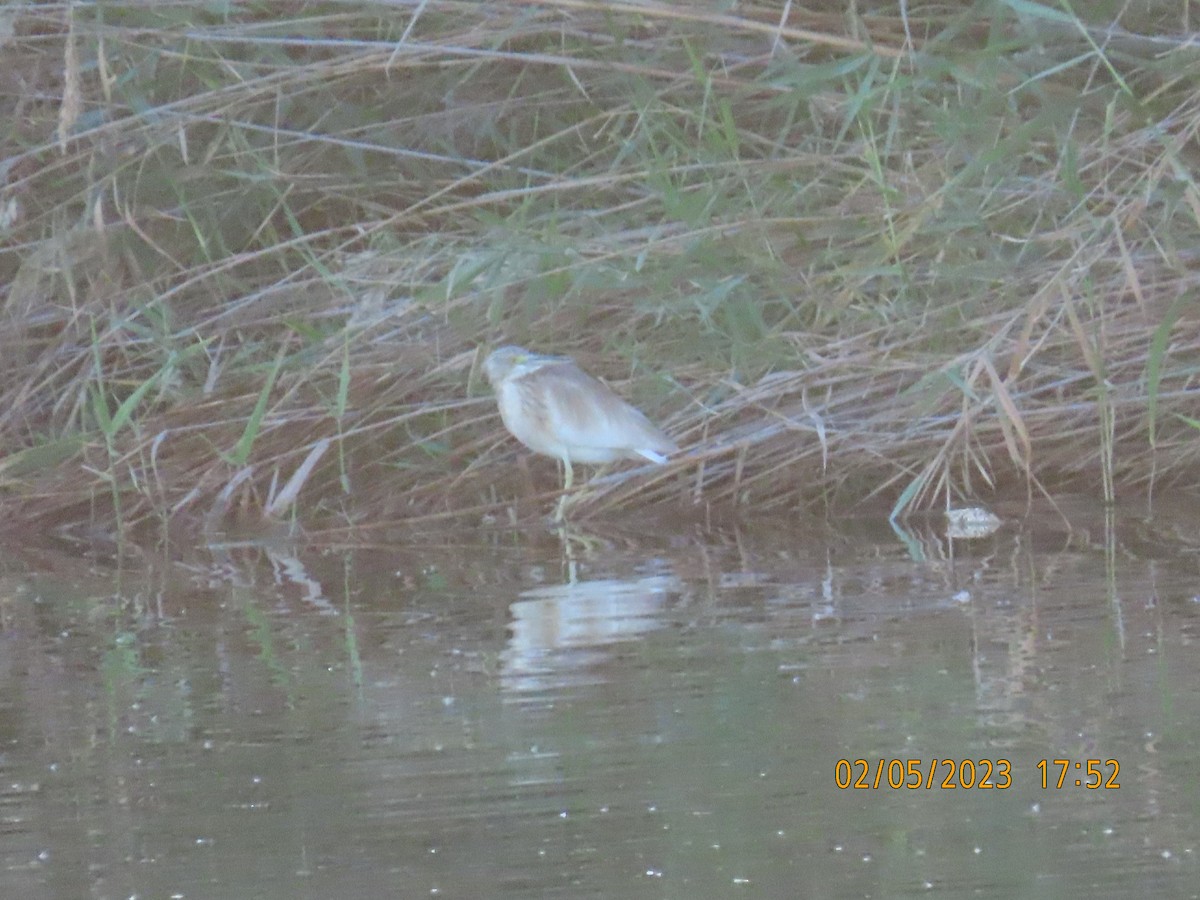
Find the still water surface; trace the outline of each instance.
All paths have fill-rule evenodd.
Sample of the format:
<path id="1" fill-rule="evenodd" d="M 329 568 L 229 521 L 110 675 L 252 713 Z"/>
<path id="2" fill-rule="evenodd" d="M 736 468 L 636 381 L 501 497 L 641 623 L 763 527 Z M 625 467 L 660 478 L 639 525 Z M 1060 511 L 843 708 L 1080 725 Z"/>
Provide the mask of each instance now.
<path id="1" fill-rule="evenodd" d="M 595 534 L 564 547 L 553 533 L 488 530 L 358 551 L 256 546 L 196 548 L 168 559 L 104 560 L 61 545 L 0 555 L 0 898 L 715 897 L 1066 897 L 1195 896 L 1200 891 L 1198 741 L 1200 734 L 1200 523 L 1083 512 L 1008 524 L 991 538 L 954 543 L 865 523 Z M 1110 787 L 1079 787 L 1090 759 Z M 838 777 L 866 770 L 868 787 L 842 789 Z M 975 773 L 951 769 L 932 760 L 974 761 Z M 922 781 L 918 789 L 888 787 L 890 776 Z M 995 787 L 949 787 L 985 778 Z"/>

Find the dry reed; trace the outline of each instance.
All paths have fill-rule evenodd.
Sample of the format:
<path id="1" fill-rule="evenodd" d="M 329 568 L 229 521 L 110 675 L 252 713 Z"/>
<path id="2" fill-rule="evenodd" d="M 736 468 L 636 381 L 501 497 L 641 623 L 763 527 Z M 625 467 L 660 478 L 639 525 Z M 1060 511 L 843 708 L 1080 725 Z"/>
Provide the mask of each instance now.
<path id="1" fill-rule="evenodd" d="M 0 480 L 9 522 L 118 531 L 281 518 L 324 529 L 499 514 L 526 488 L 478 370 L 480 346 L 505 341 L 576 356 L 664 426 L 688 451 L 666 469 L 595 478 L 581 511 L 654 503 L 669 511 L 841 509 L 876 500 L 895 513 L 1005 491 L 1093 490 L 1107 497 L 1200 485 L 1199 169 L 1200 57 L 1179 4 L 1143 4 L 1117 21 L 1085 21 L 1040 4 L 890 4 L 859 16 L 840 5 L 686 4 L 545 0 L 537 3 L 229 4 L 228 16 L 184 0 L 168 3 L 10 3 L 0 11 L 4 132 L 0 190 Z"/>

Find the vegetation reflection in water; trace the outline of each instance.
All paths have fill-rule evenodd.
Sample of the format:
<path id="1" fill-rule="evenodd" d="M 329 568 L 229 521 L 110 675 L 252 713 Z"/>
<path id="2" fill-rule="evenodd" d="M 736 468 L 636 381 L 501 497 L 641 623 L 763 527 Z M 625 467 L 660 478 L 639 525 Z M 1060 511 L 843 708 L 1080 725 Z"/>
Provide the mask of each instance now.
<path id="1" fill-rule="evenodd" d="M 987 896 L 1058 896 L 1065 886 L 1174 891 L 1194 884 L 1197 794 L 1191 752 L 1200 718 L 1189 644 L 1198 627 L 1196 548 L 1180 542 L 1193 520 L 1112 519 L 1071 512 L 1073 529 L 1049 517 L 1019 530 L 1011 521 L 983 541 L 957 542 L 953 561 L 936 534 L 924 534 L 920 559 L 888 529 L 854 524 L 663 539 L 599 536 L 564 555 L 556 536 L 496 533 L 482 544 L 339 553 L 241 546 L 133 571 L 44 550 L 6 559 L 3 632 L 6 828 L 0 882 L 4 895 L 364 896 L 415 890 L 467 896 L 521 896 L 560 888 L 638 897 L 668 887 L 715 898 L 744 882 L 768 892 L 856 894 L 934 889 Z M 935 761 L 1010 762 L 1010 788 L 885 787 L 892 760 L 928 776 Z M 1119 760 L 1121 788 L 1041 787 L 1039 761 L 1056 774 L 1059 761 Z M 837 771 L 858 763 L 885 774 L 878 788 L 839 789 Z"/>

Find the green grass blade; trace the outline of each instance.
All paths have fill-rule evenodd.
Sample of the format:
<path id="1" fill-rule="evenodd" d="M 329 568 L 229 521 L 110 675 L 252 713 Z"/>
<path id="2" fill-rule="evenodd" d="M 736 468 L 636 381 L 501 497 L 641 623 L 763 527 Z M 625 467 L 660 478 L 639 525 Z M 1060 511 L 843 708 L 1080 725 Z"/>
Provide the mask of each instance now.
<path id="1" fill-rule="evenodd" d="M 1150 447 L 1155 446 L 1159 393 L 1166 350 L 1172 329 L 1182 309 L 1184 298 L 1181 294 L 1174 302 L 1153 334 L 1147 358 L 1145 371 L 1147 398 L 1148 426 L 1148 436 Z"/>
<path id="2" fill-rule="evenodd" d="M 244 430 L 231 458 L 234 464 L 240 466 L 245 464 L 260 432 L 262 423 L 274 385 L 281 370 L 287 353 L 287 344 L 285 341 L 281 346 L 251 414 L 248 419 Z"/>

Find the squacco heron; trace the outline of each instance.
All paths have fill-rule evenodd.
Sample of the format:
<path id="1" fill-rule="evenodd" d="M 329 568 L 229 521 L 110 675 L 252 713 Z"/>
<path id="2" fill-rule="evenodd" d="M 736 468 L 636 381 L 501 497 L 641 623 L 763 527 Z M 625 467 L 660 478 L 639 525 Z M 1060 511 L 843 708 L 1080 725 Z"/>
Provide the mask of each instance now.
<path id="1" fill-rule="evenodd" d="M 562 522 L 573 481 L 573 462 L 600 464 L 617 460 L 642 458 L 663 465 L 678 448 L 674 441 L 602 382 L 580 369 L 570 357 L 540 355 L 516 346 L 504 346 L 490 353 L 484 364 L 484 372 L 494 390 L 502 420 L 508 431 L 532 451 L 561 460 L 565 471 L 562 494 L 554 517 Z"/>

